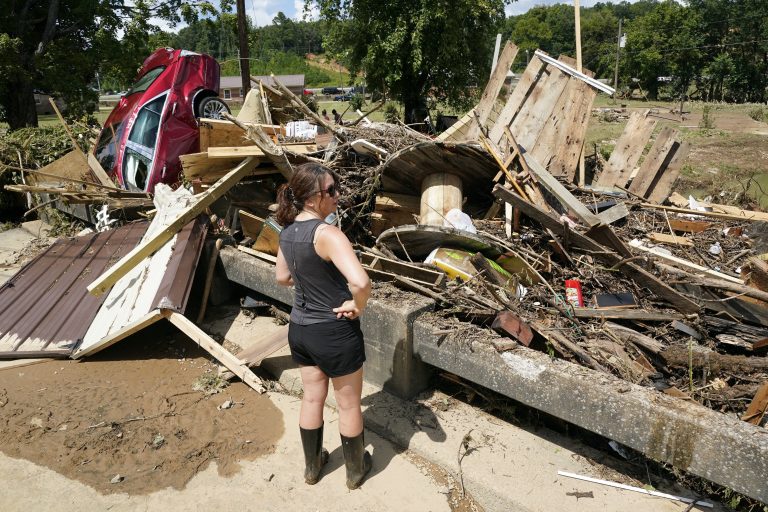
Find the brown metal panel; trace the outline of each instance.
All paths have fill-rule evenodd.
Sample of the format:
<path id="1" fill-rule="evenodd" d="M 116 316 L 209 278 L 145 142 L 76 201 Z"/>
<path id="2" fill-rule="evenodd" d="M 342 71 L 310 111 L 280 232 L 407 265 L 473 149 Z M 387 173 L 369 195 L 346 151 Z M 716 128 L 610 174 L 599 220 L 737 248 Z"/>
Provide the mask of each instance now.
<path id="1" fill-rule="evenodd" d="M 172 255 L 160 286 L 153 302 L 157 308 L 171 309 L 183 314 L 185 310 L 205 236 L 207 231 L 208 219 L 206 215 L 202 214 L 186 225 L 178 234 Z"/>
<path id="2" fill-rule="evenodd" d="M 59 356 L 70 352 L 85 333 L 105 297 L 94 297 L 87 292 L 86 286 L 116 261 L 138 244 L 148 224 L 142 222 L 127 225 L 117 229 L 93 235 L 59 240 L 52 246 L 30 262 L 0 288 L 0 358 L 15 358 L 29 354 Z"/>

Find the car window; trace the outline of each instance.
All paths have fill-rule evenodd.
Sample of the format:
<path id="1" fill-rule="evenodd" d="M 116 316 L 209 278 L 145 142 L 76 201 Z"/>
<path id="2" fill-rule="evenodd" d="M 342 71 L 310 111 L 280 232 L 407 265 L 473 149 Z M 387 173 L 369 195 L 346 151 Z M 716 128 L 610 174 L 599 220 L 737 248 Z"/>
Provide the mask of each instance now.
<path id="1" fill-rule="evenodd" d="M 147 103 L 140 111 L 132 129 L 128 140 L 149 148 L 154 148 L 163 107 L 167 95 L 163 95 Z"/>
<path id="2" fill-rule="evenodd" d="M 128 190 L 146 190 L 149 176 L 153 166 L 158 133 L 164 104 L 167 98 L 167 94 L 163 94 L 146 104 L 139 112 L 127 140 L 123 161 L 123 174 Z"/>
<path id="3" fill-rule="evenodd" d="M 108 173 L 112 170 L 116 162 L 117 152 L 117 141 L 120 140 L 124 125 L 121 121 L 104 128 L 96 145 L 95 156 L 104 170 Z"/>
<path id="4" fill-rule="evenodd" d="M 128 91 L 125 95 L 130 95 L 138 92 L 142 92 L 146 91 L 149 87 L 156 79 L 166 68 L 162 66 L 153 69 L 149 71 L 136 82 Z"/>

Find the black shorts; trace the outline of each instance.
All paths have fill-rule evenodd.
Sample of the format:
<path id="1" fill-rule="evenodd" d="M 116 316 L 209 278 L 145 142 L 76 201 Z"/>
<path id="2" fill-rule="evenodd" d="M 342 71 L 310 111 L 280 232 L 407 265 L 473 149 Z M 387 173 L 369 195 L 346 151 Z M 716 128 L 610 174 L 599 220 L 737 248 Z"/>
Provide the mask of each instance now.
<path id="1" fill-rule="evenodd" d="M 301 325 L 291 322 L 289 326 L 288 340 L 293 360 L 300 365 L 317 366 L 329 377 L 339 377 L 353 373 L 362 367 L 365 360 L 364 341 L 359 319 L 352 320 L 340 319 L 331 321 L 306 325 Z"/>

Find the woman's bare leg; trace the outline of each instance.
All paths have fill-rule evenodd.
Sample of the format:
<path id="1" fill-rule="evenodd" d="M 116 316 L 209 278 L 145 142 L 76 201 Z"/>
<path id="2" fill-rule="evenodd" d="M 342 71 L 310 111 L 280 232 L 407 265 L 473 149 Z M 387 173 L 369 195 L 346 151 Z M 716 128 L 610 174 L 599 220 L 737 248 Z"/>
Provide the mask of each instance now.
<path id="1" fill-rule="evenodd" d="M 301 404 L 299 423 L 300 427 L 304 429 L 315 429 L 320 428 L 323 424 L 323 410 L 328 391 L 328 378 L 325 373 L 316 366 L 301 366 L 300 369 L 304 392 Z"/>
<path id="2" fill-rule="evenodd" d="M 349 437 L 353 437 L 359 435 L 363 429 L 363 422 L 361 410 L 361 398 L 363 374 L 362 367 L 355 372 L 341 377 L 332 378 L 332 381 L 337 404 L 339 408 L 339 430 L 341 435 Z"/>

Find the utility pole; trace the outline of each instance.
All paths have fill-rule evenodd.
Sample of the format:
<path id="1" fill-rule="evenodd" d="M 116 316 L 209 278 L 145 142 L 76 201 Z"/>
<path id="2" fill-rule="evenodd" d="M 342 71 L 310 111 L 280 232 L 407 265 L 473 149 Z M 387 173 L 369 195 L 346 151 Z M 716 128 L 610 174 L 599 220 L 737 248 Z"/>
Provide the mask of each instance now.
<path id="1" fill-rule="evenodd" d="M 245 7 L 245 0 L 237 0 L 237 16 L 239 43 L 239 57 L 242 86 L 243 91 L 242 95 L 243 99 L 250 89 L 250 74 L 249 59 L 248 38 Z"/>
<path id="2" fill-rule="evenodd" d="M 580 7 L 579 0 L 574 0 L 575 22 L 575 32 L 576 54 L 576 66 L 578 71 L 581 72 L 582 70 L 582 60 L 581 43 L 580 20 Z"/>
<path id="3" fill-rule="evenodd" d="M 614 77 L 614 81 L 613 85 L 614 87 L 614 91 L 613 98 L 616 99 L 616 93 L 618 90 L 618 79 L 619 61 L 621 44 L 622 36 L 622 19 L 620 18 L 618 27 L 617 47 L 616 56 Z"/>

